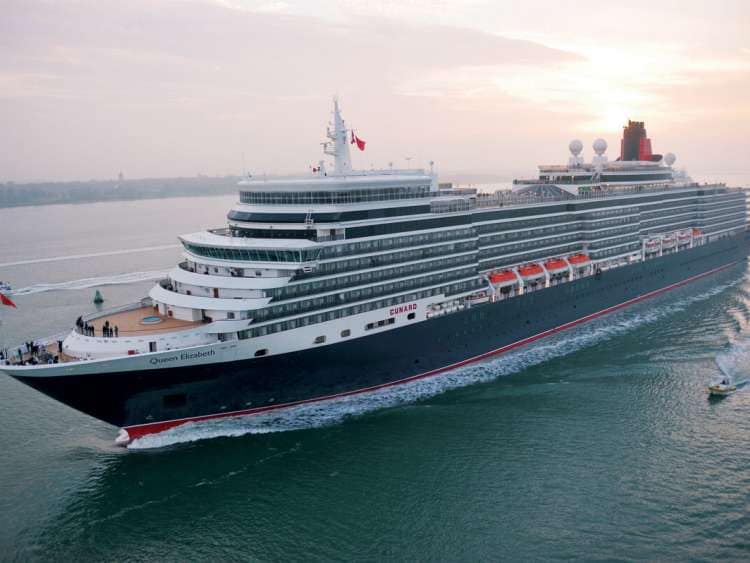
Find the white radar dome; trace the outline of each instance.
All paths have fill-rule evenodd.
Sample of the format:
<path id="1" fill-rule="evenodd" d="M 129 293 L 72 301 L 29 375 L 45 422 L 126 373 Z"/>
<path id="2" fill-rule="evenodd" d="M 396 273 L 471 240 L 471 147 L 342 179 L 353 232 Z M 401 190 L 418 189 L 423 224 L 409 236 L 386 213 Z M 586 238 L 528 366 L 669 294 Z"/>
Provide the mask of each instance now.
<path id="1" fill-rule="evenodd" d="M 674 153 L 667 153 L 664 157 L 664 161 L 668 166 L 672 166 L 675 162 L 676 161 L 676 157 Z"/>
<path id="2" fill-rule="evenodd" d="M 578 156 L 581 152 L 583 148 L 583 145 L 581 141 L 577 139 L 573 139 L 569 144 L 569 149 L 572 154 L 576 156 Z"/>
<path id="3" fill-rule="evenodd" d="M 597 155 L 602 155 L 607 149 L 607 143 L 604 139 L 599 138 L 594 141 L 593 145 L 593 149 Z"/>

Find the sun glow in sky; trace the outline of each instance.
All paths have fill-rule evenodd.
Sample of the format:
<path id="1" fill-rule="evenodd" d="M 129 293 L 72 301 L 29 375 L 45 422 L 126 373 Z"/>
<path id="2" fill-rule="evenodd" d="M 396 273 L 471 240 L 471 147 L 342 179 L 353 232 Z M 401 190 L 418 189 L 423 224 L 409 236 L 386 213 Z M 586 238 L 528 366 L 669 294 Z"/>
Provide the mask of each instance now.
<path id="1" fill-rule="evenodd" d="M 135 0 L 125 3 L 110 0 L 50 1 L 8 0 L 0 24 L 0 180 L 112 178 L 122 169 L 128 177 L 238 173 L 244 164 L 270 173 L 300 171 L 319 158 L 318 149 L 333 93 L 340 95 L 346 118 L 368 142 L 368 151 L 354 163 L 364 168 L 414 156 L 413 164 L 435 159 L 442 170 L 516 175 L 533 173 L 536 163 L 565 161 L 567 141 L 579 136 L 589 153 L 592 139 L 604 136 L 613 152 L 626 119 L 644 120 L 656 152 L 676 152 L 680 163 L 693 171 L 746 170 L 750 143 L 750 3 L 738 0 L 649 2 L 638 0 L 613 5 L 601 2 L 504 2 L 496 0 L 306 0 Z"/>

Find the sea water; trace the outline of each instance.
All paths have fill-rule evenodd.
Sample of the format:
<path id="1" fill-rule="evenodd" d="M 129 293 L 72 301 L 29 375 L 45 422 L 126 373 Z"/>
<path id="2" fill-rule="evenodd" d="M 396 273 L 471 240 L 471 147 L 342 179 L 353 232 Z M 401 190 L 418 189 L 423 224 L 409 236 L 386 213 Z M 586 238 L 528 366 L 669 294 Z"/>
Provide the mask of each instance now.
<path id="1" fill-rule="evenodd" d="M 0 381 L 0 560 L 184 560 L 207 559 L 280 560 L 340 560 L 719 559 L 740 560 L 750 558 L 750 388 L 716 403 L 707 399 L 705 385 L 721 375 L 720 367 L 750 374 L 750 284 L 743 266 L 673 295 L 661 297 L 500 357 L 397 388 L 283 412 L 181 427 L 136 441 L 127 449 L 113 445 L 118 430 L 74 411 L 4 376 Z M 94 311 L 93 292 L 100 289 L 109 307 L 137 300 L 181 258 L 175 235 L 221 225 L 234 197 L 216 197 L 0 210 L 0 221 L 7 244 L 0 249 L 0 279 L 12 282 L 18 309 L 3 310 L 4 338 L 14 343 L 65 330 L 80 313 Z"/>

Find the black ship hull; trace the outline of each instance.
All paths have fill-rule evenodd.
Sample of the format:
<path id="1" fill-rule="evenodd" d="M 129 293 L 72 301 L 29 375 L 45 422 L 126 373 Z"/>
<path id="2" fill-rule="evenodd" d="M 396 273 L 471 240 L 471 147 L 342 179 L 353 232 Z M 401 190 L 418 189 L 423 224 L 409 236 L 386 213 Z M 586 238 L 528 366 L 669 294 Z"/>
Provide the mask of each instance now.
<path id="1" fill-rule="evenodd" d="M 223 363 L 207 364 L 181 368 L 162 368 L 131 372 L 45 377 L 14 375 L 18 380 L 82 412 L 128 430 L 131 439 L 190 421 L 255 413 L 392 386 L 430 376 L 516 348 L 597 317 L 702 279 L 709 280 L 711 275 L 744 263 L 747 256 L 747 242 L 743 234 L 650 260 L 608 270 L 595 275 L 493 303 L 489 303 L 359 339 L 287 354 Z"/>

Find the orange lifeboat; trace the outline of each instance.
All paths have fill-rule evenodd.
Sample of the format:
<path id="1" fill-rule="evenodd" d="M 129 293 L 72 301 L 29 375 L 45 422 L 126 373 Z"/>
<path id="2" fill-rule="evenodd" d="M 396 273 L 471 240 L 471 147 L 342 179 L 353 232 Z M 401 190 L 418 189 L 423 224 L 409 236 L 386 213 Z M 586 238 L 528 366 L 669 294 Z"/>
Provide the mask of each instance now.
<path id="1" fill-rule="evenodd" d="M 518 269 L 520 275 L 524 278 L 532 279 L 544 276 L 544 270 L 540 265 L 536 264 L 532 264 L 523 266 Z"/>
<path id="2" fill-rule="evenodd" d="M 701 236 L 702 233 L 701 233 L 700 229 L 694 228 L 693 227 L 692 232 L 693 236 Z"/>
<path id="3" fill-rule="evenodd" d="M 588 255 L 584 254 L 576 254 L 571 256 L 567 259 L 570 264 L 577 267 L 581 267 L 585 266 L 590 263 L 590 259 Z"/>
<path id="4" fill-rule="evenodd" d="M 552 273 L 556 273 L 562 271 L 568 271 L 568 264 L 562 259 L 554 258 L 556 259 L 551 259 L 545 262 L 544 265 L 548 272 Z"/>
<path id="5" fill-rule="evenodd" d="M 490 275 L 490 280 L 493 285 L 502 284 L 506 284 L 510 282 L 515 283 L 518 281 L 516 275 L 512 271 L 506 270 L 496 272 L 492 272 Z"/>

